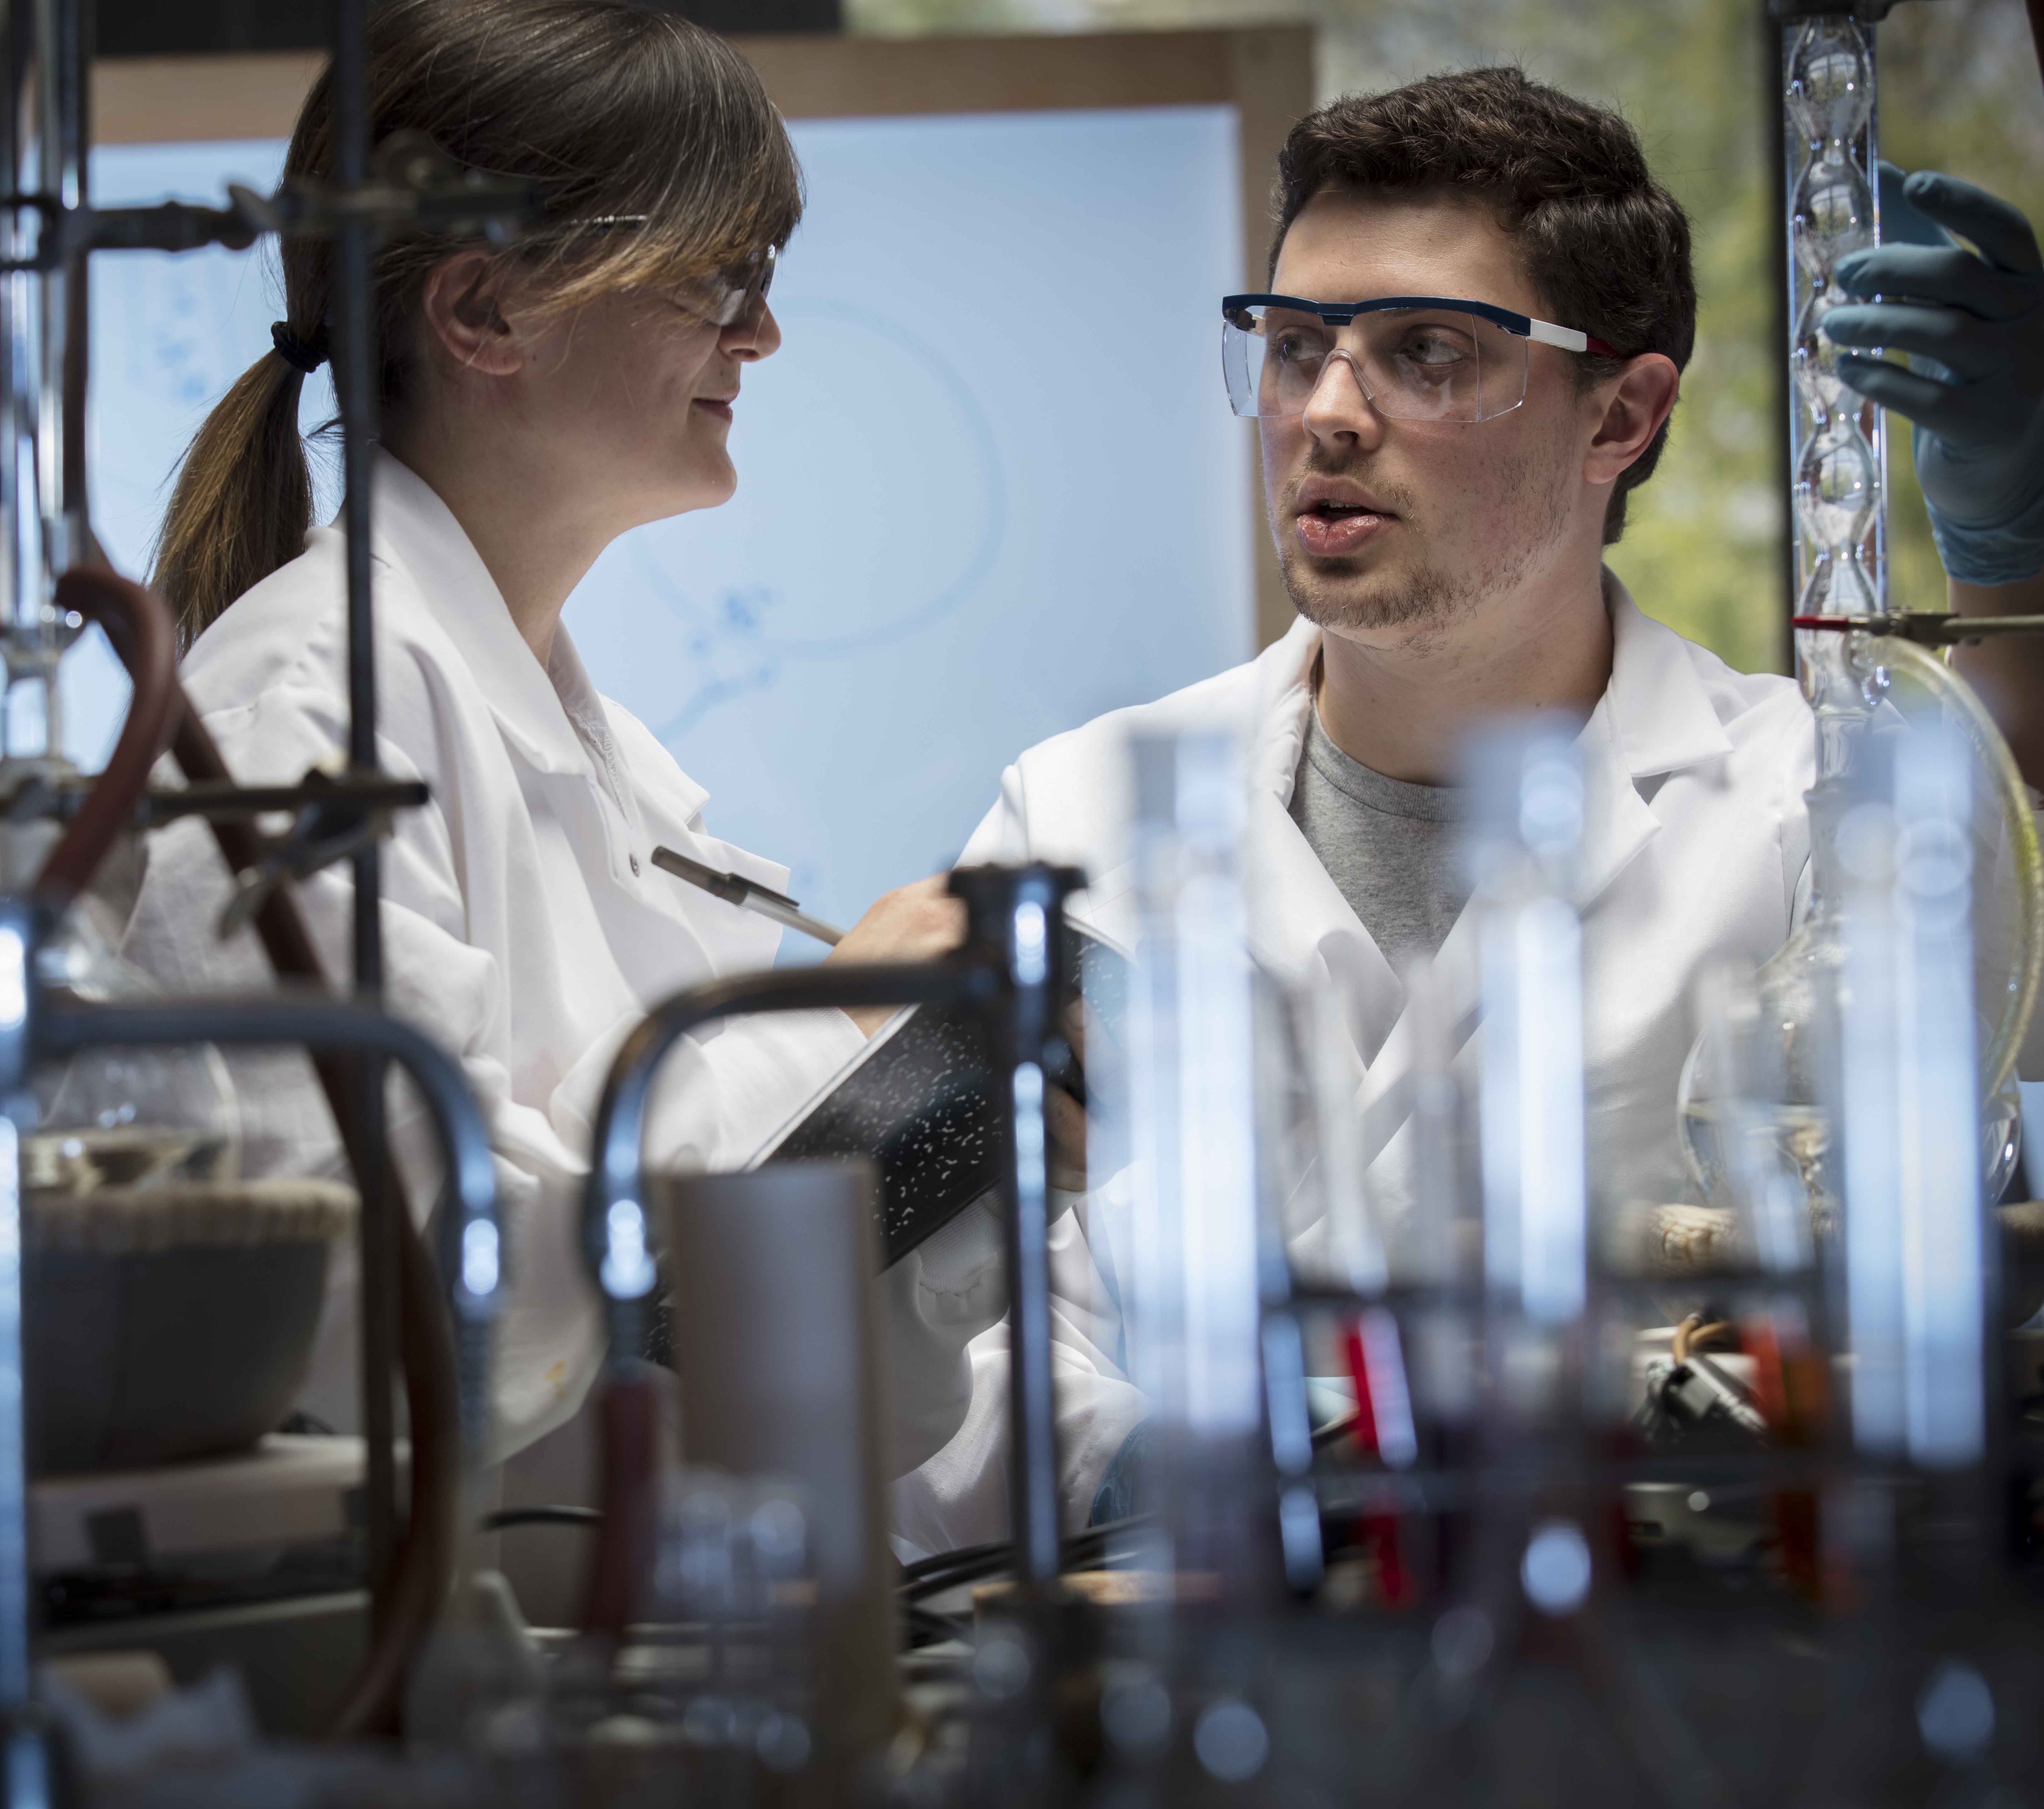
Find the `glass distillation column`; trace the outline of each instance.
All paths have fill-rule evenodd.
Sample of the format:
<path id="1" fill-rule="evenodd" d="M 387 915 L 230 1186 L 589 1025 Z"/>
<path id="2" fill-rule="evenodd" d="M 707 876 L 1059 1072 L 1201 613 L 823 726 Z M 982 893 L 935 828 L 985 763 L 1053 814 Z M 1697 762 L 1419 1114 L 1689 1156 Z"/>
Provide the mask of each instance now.
<path id="1" fill-rule="evenodd" d="M 1817 773 L 1807 798 L 1811 843 L 1808 901 L 1795 933 L 1756 977 L 1761 1012 L 1781 1039 L 1776 1120 L 1782 1148 L 1800 1173 L 1819 1229 L 1835 1222 L 1841 1193 L 1819 1032 L 1842 971 L 1842 901 L 1846 888 L 1837 851 L 1849 772 L 1862 756 L 1875 712 L 1889 701 L 1891 677 L 1906 676 L 1961 725 L 1991 778 L 2013 855 L 2019 928 L 1981 1073 L 1988 1191 L 1997 1192 L 2015 1156 L 2013 1062 L 2036 992 L 2044 903 L 2029 803 L 2008 751 L 1978 701 L 1936 655 L 1901 639 L 1877 638 L 1888 609 L 1885 540 L 1885 434 L 1881 412 L 1844 386 L 1822 323 L 1844 297 L 1835 278 L 1839 260 L 1878 242 L 1875 28 L 1862 17 L 1833 12 L 1788 18 L 1784 34 L 1793 465 L 1792 521 L 1799 618 L 1867 623 L 1866 633 L 1801 627 L 1796 636 L 1798 671 L 1815 718 Z M 1681 1081 L 1681 1133 L 1693 1177 L 1708 1200 L 1720 1199 L 1727 1185 L 1718 1123 L 1727 1088 L 1701 1040 L 1692 1052 Z M 1796 0 L 1774 0 L 1777 15 L 1803 12 Z"/>
<path id="2" fill-rule="evenodd" d="M 1846 298 L 1835 274 L 1841 259 L 1876 244 L 1878 236 L 1873 28 L 1846 15 L 1831 15 L 1792 25 L 1785 43 L 1792 382 L 1791 419 L 1797 616 L 1864 618 L 1886 609 L 1884 507 L 1887 442 L 1883 412 L 1844 385 L 1837 370 L 1837 350 L 1821 332 L 1824 316 Z M 1804 631 L 1797 635 L 1798 666 L 1819 724 L 1819 785 L 1844 770 L 1855 733 L 1872 706 L 1839 636 Z"/>
<path id="3" fill-rule="evenodd" d="M 1882 412 L 1843 385 L 1822 320 L 1844 298 L 1835 277 L 1838 260 L 1878 239 L 1873 27 L 1837 13 L 1790 24 L 1785 31 L 1793 521 L 1797 616 L 1869 618 L 1885 611 L 1885 433 Z M 1797 668 L 1815 720 L 1816 781 L 1808 796 L 1812 854 L 1812 888 L 1803 923 L 1758 977 L 1762 1011 L 1784 1035 L 1779 1131 L 1821 1219 L 1836 1212 L 1816 1031 L 1838 974 L 1840 882 L 1835 868 L 1835 828 L 1846 801 L 1845 778 L 1881 694 L 1856 665 L 1854 636 L 1802 629 L 1796 634 Z M 1681 1122 L 1693 1163 L 1714 1196 L 1722 1179 L 1705 1130 L 1717 1088 L 1692 1057 Z"/>

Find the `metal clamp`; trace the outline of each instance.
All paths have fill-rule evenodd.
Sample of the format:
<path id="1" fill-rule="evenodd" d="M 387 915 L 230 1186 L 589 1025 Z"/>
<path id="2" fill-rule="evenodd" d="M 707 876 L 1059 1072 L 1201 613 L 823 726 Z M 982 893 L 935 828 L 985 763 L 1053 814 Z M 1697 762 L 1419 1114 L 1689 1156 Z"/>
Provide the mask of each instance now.
<path id="1" fill-rule="evenodd" d="M 537 184 L 487 175 L 459 164 L 424 133 L 408 131 L 392 134 L 378 145 L 371 159 L 372 177 L 363 184 L 288 182 L 269 196 L 238 185 L 229 185 L 229 194 L 236 209 L 262 230 L 284 236 L 326 236 L 352 226 L 369 225 L 385 231 L 403 227 L 428 233 L 478 234 L 494 246 L 513 243 L 519 228 L 542 214 L 544 205 Z"/>
<path id="2" fill-rule="evenodd" d="M 1951 613 L 1905 611 L 1865 616 L 1797 616 L 1792 618 L 1791 627 L 1799 632 L 1853 633 L 1892 637 L 1927 646 L 1952 646 L 2006 637 L 2044 634 L 2044 616 L 1969 616 Z"/>
<path id="3" fill-rule="evenodd" d="M 269 844 L 257 863 L 236 874 L 236 893 L 221 913 L 217 932 L 223 941 L 252 922 L 275 889 L 287 880 L 299 880 L 352 855 L 390 833 L 397 808 L 426 801 L 424 784 L 405 786 L 328 776 L 314 770 L 294 791 L 307 798 L 289 832 Z M 197 808 L 209 815 L 209 801 L 221 814 L 244 815 L 248 806 L 239 798 L 227 795 L 211 801 L 202 798 Z"/>
<path id="4" fill-rule="evenodd" d="M 544 212 L 537 185 L 491 177 L 457 163 L 422 133 L 400 132 L 378 146 L 372 180 L 357 185 L 294 181 L 267 194 L 242 185 L 229 184 L 229 205 L 223 208 L 175 201 L 148 206 L 96 209 L 88 205 L 66 206 L 49 194 L 17 192 L 0 197 L 0 206 L 38 218 L 33 253 L 0 260 L 0 272 L 50 272 L 92 251 L 147 250 L 176 252 L 218 245 L 231 250 L 246 250 L 266 232 L 288 236 L 328 236 L 350 226 L 479 236 L 495 247 L 512 244 L 521 227 Z"/>

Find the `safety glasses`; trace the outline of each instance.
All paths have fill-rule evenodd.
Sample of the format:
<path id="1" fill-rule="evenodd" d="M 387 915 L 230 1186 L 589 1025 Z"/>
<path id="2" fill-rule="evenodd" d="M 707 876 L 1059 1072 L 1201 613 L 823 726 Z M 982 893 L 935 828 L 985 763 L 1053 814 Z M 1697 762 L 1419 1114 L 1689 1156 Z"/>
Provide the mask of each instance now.
<path id="1" fill-rule="evenodd" d="M 725 328 L 751 316 L 765 300 L 770 289 L 777 264 L 777 248 L 769 244 L 744 261 L 726 267 L 682 289 L 676 299 L 710 325 Z"/>
<path id="2" fill-rule="evenodd" d="M 1524 401 L 1529 343 L 1535 340 L 1569 351 L 1618 355 L 1608 344 L 1582 332 L 1485 303 L 1443 298 L 1402 296 L 1335 305 L 1274 294 L 1243 294 L 1224 298 L 1223 366 L 1231 406 L 1239 417 L 1270 419 L 1300 415 L 1311 400 L 1331 362 L 1346 363 L 1374 409 L 1389 419 L 1474 423 L 1509 412 Z"/>
<path id="3" fill-rule="evenodd" d="M 763 302 L 770 290 L 778 262 L 778 248 L 770 243 L 741 261 L 678 286 L 671 294 L 675 303 L 708 324 L 720 328 L 728 328 L 749 317 Z M 602 215 L 574 222 L 577 226 L 591 228 L 626 227 L 646 225 L 650 217 L 644 214 Z"/>

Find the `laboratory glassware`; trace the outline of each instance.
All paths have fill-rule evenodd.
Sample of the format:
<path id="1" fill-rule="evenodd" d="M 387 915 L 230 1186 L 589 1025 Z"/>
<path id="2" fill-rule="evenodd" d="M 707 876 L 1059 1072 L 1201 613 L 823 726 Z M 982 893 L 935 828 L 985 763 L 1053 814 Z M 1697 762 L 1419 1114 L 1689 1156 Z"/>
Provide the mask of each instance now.
<path id="1" fill-rule="evenodd" d="M 1825 1108 L 1821 1026 L 1843 973 L 1842 893 L 1835 843 L 1848 799 L 1848 776 L 1870 732 L 1889 712 L 1896 678 L 1913 680 L 1963 727 L 1992 779 L 2010 851 L 2017 907 L 2007 986 L 1996 988 L 1982 1040 L 1981 1140 L 1993 1185 L 2013 1165 L 2019 1113 L 2011 1083 L 2015 1058 L 2036 998 L 2044 943 L 2044 870 L 2028 799 L 2007 748 L 1977 698 L 1935 655 L 1881 630 L 1889 611 L 1885 539 L 1886 438 L 1883 411 L 1846 386 L 1822 321 L 1846 297 L 1836 277 L 1839 260 L 1879 242 L 1875 26 L 1869 20 L 1842 11 L 1788 17 L 1783 29 L 1793 524 L 1797 618 L 1867 624 L 1864 633 L 1798 628 L 1796 663 L 1816 726 L 1816 773 L 1808 797 L 1811 883 L 1800 923 L 1757 977 L 1761 1012 L 1780 1045 L 1779 1142 L 1803 1176 L 1815 1223 L 1835 1218 L 1839 1196 L 1834 1127 Z M 1678 1087 L 1678 1125 L 1691 1177 L 1705 1196 L 1722 1182 L 1710 1129 L 1727 1085 L 1702 1043 L 1692 1048 Z"/>
<path id="2" fill-rule="evenodd" d="M 217 1047 L 199 1043 L 186 1048 L 90 1048 L 61 1064 L 45 1063 L 35 1070 L 37 1116 L 21 1149 L 25 1188 L 76 1195 L 105 1189 L 232 1182 L 239 1171 L 240 1120 L 229 1070 Z M 90 915 L 74 910 L 61 932 L 38 952 L 42 978 L 79 1000 L 105 1004 L 144 1002 L 161 997 L 150 977 L 115 954 Z"/>
<path id="3" fill-rule="evenodd" d="M 1130 1377 L 1155 1405 L 1151 1461 L 1173 1565 L 1243 1582 L 1259 1547 L 1251 1526 L 1267 1511 L 1268 1472 L 1263 1444 L 1255 997 L 1239 861 L 1247 796 L 1240 743 L 1224 732 L 1191 732 L 1132 739 L 1137 927 L 1128 1020 L 1132 1234 L 1125 1297 Z"/>
<path id="4" fill-rule="evenodd" d="M 1524 1326 L 1558 1332 L 1579 1319 L 1586 1305 L 1589 1187 L 1585 1125 L 1584 1014 L 1581 924 L 1570 897 L 1584 825 L 1584 777 L 1573 738 L 1555 731 L 1497 731 L 1485 735 L 1471 751 L 1475 806 L 1469 835 L 1482 1007 L 1479 1132 L 1484 1278 L 1493 1307 Z"/>
<path id="5" fill-rule="evenodd" d="M 1971 765 L 1963 740 L 1950 731 L 1923 733 L 1908 747 L 1883 743 L 1870 750 L 1838 839 L 1843 881 L 1844 981 L 1838 995 L 1838 1117 L 1843 1149 L 1845 1271 L 1854 1436 L 1862 1450 L 1940 1469 L 1977 1461 L 1986 1450 L 1986 1308 L 1992 1257 L 1973 1116 L 1978 1097 L 1970 924 L 1973 861 L 1965 827 Z"/>

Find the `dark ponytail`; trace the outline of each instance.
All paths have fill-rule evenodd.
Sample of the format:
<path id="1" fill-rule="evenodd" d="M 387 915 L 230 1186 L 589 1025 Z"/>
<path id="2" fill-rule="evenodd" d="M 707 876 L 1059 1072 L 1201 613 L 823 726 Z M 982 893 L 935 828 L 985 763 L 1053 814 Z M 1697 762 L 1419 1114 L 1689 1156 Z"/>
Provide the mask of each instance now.
<path id="1" fill-rule="evenodd" d="M 675 284 L 720 269 L 789 237 L 802 210 L 800 175 L 785 129 L 752 67 L 722 40 L 677 16 L 614 0 L 387 0 L 371 12 L 367 65 L 375 142 L 402 130 L 422 133 L 463 166 L 536 184 L 546 200 L 546 220 L 501 255 L 540 278 L 549 304 L 564 311 L 616 290 Z M 183 459 L 156 548 L 152 582 L 174 610 L 186 647 L 237 597 L 302 551 L 312 513 L 312 477 L 298 426 L 302 371 L 273 349 L 244 374 L 205 421 Z M 381 397 L 386 410 L 402 400 L 410 367 L 414 317 L 427 274 L 442 259 L 484 241 L 393 236 L 378 252 L 375 272 Z M 324 241 L 298 237 L 282 244 L 286 336 L 303 348 L 325 345 L 331 294 L 330 254 Z M 323 73 L 302 108 L 285 161 L 286 179 L 321 180 L 332 168 L 329 83 Z"/>

